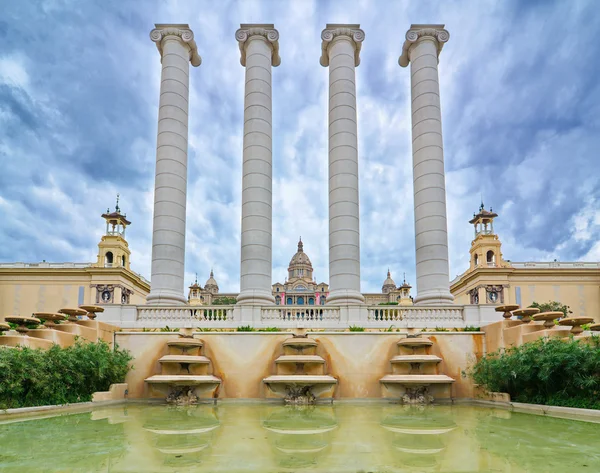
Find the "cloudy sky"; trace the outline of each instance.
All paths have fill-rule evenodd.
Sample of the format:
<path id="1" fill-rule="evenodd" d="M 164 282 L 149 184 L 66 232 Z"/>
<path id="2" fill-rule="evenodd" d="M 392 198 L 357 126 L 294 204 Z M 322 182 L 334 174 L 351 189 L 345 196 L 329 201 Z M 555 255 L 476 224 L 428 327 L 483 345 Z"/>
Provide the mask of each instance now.
<path id="1" fill-rule="evenodd" d="M 398 285 L 404 272 L 414 282 L 414 237 L 411 152 L 409 71 L 397 65 L 405 34 L 411 23 L 445 23 L 451 35 L 439 61 L 445 154 L 451 278 L 467 269 L 472 229 L 468 222 L 482 199 L 500 215 L 495 227 L 502 239 L 504 257 L 513 261 L 572 260 L 600 261 L 600 15 L 596 0 L 544 1 L 418 1 L 382 0 L 342 1 L 160 1 L 0 0 L 0 224 L 0 262 L 93 261 L 104 226 L 100 215 L 121 193 L 121 207 L 133 223 L 128 234 L 134 270 L 150 278 L 153 183 L 160 72 L 159 54 L 148 35 L 154 23 L 190 23 L 204 63 L 191 71 L 186 281 L 192 282 L 196 271 L 202 285 L 212 266 L 222 291 L 239 291 L 239 252 L 244 71 L 234 34 L 240 23 L 274 23 L 280 34 L 281 65 L 273 71 L 274 155 L 273 278 L 282 282 L 300 234 L 314 266 L 318 282 L 328 278 L 327 171 L 327 70 L 319 65 L 320 34 L 326 23 L 360 23 L 366 35 L 357 72 L 361 215 L 362 291 L 379 291 L 388 265 Z"/>

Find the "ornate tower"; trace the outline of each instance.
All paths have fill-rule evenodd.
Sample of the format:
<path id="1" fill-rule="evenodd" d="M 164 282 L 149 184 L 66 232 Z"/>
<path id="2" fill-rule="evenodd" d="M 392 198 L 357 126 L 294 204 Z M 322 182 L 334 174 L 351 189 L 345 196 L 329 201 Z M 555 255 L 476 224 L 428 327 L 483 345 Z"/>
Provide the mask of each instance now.
<path id="1" fill-rule="evenodd" d="M 388 294 L 391 292 L 396 290 L 396 284 L 391 277 L 391 274 L 388 268 L 387 277 L 382 286 L 382 293 L 384 294 Z"/>
<path id="2" fill-rule="evenodd" d="M 198 283 L 197 274 L 194 283 L 189 287 L 188 300 L 189 304 L 193 306 L 202 305 L 204 301 L 204 299 L 201 294 L 202 288 Z"/>
<path id="3" fill-rule="evenodd" d="M 130 270 L 130 251 L 125 236 L 126 227 L 132 223 L 126 219 L 126 214 L 121 214 L 119 206 L 119 196 L 118 194 L 115 209 L 112 213 L 109 208 L 102 216 L 106 222 L 106 231 L 98 245 L 98 258 L 97 263 L 93 266 L 100 267 L 121 267 Z"/>
<path id="4" fill-rule="evenodd" d="M 494 233 L 493 223 L 494 219 L 499 215 L 493 212 L 491 206 L 489 211 L 485 209 L 482 201 L 478 214 L 473 213 L 473 218 L 468 222 L 474 225 L 474 239 L 472 242 L 470 250 L 470 269 L 471 271 L 479 267 L 484 267 L 493 268 L 510 266 L 507 262 L 503 260 L 501 249 L 501 243 L 497 234 Z"/>

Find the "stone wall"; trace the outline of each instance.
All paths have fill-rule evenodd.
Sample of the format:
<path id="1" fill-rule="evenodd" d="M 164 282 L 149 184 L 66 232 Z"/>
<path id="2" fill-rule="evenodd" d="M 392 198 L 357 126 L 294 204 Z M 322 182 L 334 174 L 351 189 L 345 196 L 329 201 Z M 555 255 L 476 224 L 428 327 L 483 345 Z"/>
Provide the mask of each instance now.
<path id="1" fill-rule="evenodd" d="M 308 334 L 319 342 L 317 353 L 326 359 L 326 372 L 339 379 L 334 398 L 380 398 L 387 395 L 379 382 L 380 378 L 391 372 L 390 359 L 398 353 L 396 342 L 407 334 L 394 332 L 318 332 Z M 229 332 L 201 332 L 193 335 L 205 342 L 203 353 L 212 360 L 211 371 L 223 381 L 218 393 L 218 398 L 264 398 L 273 397 L 263 384 L 262 379 L 275 373 L 275 359 L 283 353 L 281 344 L 291 333 Z M 430 352 L 444 359 L 439 368 L 439 373 L 453 377 L 456 381 L 452 387 L 452 398 L 474 398 L 471 379 L 461 377 L 461 372 L 473 361 L 485 351 L 484 334 L 475 332 L 437 332 L 426 335 L 435 342 Z M 158 393 L 150 393 L 143 380 L 152 375 L 160 373 L 159 358 L 167 353 L 166 342 L 178 338 L 178 333 L 116 332 L 116 343 L 122 348 L 130 350 L 134 357 L 134 368 L 124 381 L 129 384 L 129 398 L 157 397 Z"/>

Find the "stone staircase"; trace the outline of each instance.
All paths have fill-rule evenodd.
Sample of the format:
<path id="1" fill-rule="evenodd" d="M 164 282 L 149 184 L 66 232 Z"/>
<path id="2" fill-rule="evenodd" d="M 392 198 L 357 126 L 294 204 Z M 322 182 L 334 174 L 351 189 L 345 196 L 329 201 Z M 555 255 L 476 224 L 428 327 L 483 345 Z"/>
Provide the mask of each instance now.
<path id="1" fill-rule="evenodd" d="M 428 353 L 434 343 L 431 339 L 417 336 L 404 338 L 397 342 L 399 354 L 391 359 L 392 373 L 387 375 L 380 379 L 383 386 L 391 393 L 392 397 L 399 398 L 405 403 L 424 403 L 431 402 L 435 399 L 451 398 L 451 384 L 456 381 L 448 376 L 438 373 L 438 366 L 443 360 L 439 357 Z"/>
<path id="2" fill-rule="evenodd" d="M 275 360 L 276 374 L 263 379 L 263 383 L 275 394 L 284 398 L 287 403 L 300 404 L 313 404 L 319 396 L 331 390 L 331 398 L 337 381 L 334 377 L 325 374 L 325 360 L 315 353 L 318 345 L 316 341 L 305 336 L 295 336 L 282 342 L 283 354 Z"/>
<path id="3" fill-rule="evenodd" d="M 181 335 L 179 339 L 167 342 L 168 353 L 158 360 L 161 366 L 161 374 L 155 375 L 145 379 L 150 391 L 157 390 L 167 398 L 167 402 L 179 404 L 191 404 L 197 402 L 202 397 L 209 393 L 211 398 L 215 398 L 217 394 L 217 389 L 221 383 L 221 379 L 209 373 L 211 363 L 210 359 L 202 355 L 203 341 Z"/>

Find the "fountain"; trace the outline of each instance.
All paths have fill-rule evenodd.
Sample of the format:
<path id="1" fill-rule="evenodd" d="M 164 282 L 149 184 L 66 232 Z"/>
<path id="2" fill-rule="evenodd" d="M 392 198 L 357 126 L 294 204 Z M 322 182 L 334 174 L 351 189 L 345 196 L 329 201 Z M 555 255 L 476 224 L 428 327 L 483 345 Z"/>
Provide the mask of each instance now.
<path id="1" fill-rule="evenodd" d="M 574 335 L 580 335 L 583 331 L 582 325 L 588 324 L 592 324 L 594 321 L 594 319 L 590 317 L 570 317 L 559 320 L 559 325 L 566 326 L 571 326 L 570 334 Z"/>
<path id="2" fill-rule="evenodd" d="M 503 314 L 503 318 L 507 320 L 511 318 L 512 316 L 512 312 L 516 310 L 521 306 L 517 305 L 503 305 L 495 308 L 496 313 L 497 312 L 502 312 Z"/>
<path id="3" fill-rule="evenodd" d="M 263 379 L 263 383 L 275 394 L 284 398 L 285 402 L 291 404 L 314 404 L 319 396 L 330 390 L 332 399 L 337 380 L 333 377 L 325 374 L 325 360 L 320 356 L 316 354 L 318 343 L 313 339 L 307 337 L 303 330 L 298 330 L 293 336 L 282 343 L 284 354 L 275 359 L 276 374 Z"/>
<path id="4" fill-rule="evenodd" d="M 17 328 L 14 330 L 18 333 L 15 336 L 12 330 L 0 338 L 0 344 L 7 346 L 18 347 L 18 346 L 34 348 L 48 348 L 52 346 L 53 342 L 48 340 L 45 340 L 30 336 L 30 329 L 27 325 L 38 325 L 42 322 L 39 318 L 16 315 L 9 315 L 4 317 L 4 321 L 9 323 L 16 324 Z M 10 325 L 8 325 L 8 330 L 10 330 Z"/>
<path id="5" fill-rule="evenodd" d="M 434 398 L 429 390 L 431 385 L 441 385 L 434 390 L 444 397 L 450 397 L 449 392 L 443 393 L 442 389 L 450 386 L 455 380 L 448 376 L 437 373 L 437 365 L 443 361 L 440 357 L 426 353 L 428 349 L 433 345 L 433 341 L 427 338 L 409 336 L 400 340 L 397 344 L 401 354 L 393 357 L 390 361 L 392 365 L 392 372 L 379 380 L 394 396 L 400 398 L 405 404 L 420 404 L 433 402 Z"/>
<path id="6" fill-rule="evenodd" d="M 29 330 L 28 335 L 39 339 L 48 340 L 63 347 L 71 346 L 75 343 L 76 335 L 71 333 L 61 331 L 57 329 L 61 322 L 65 321 L 67 315 L 61 313 L 47 312 L 37 312 L 32 315 L 45 323 L 36 329 Z"/>
<path id="7" fill-rule="evenodd" d="M 539 321 L 543 321 L 543 325 L 547 330 L 552 329 L 556 327 L 554 321 L 562 317 L 564 317 L 564 313 L 559 311 L 552 311 L 550 312 L 544 312 L 538 313 L 533 315 L 533 320 L 537 322 Z"/>
<path id="8" fill-rule="evenodd" d="M 540 313 L 540 309 L 534 308 L 525 308 L 523 309 L 514 310 L 511 314 L 517 317 L 521 317 L 520 321 L 526 324 L 527 324 L 531 322 L 532 321 L 531 317 L 536 314 Z"/>
<path id="9" fill-rule="evenodd" d="M 217 398 L 221 379 L 209 373 L 210 359 L 200 354 L 204 343 L 200 340 L 191 338 L 191 336 L 180 333 L 179 339 L 167 342 L 168 354 L 161 357 L 158 361 L 161 367 L 161 374 L 149 377 L 145 381 L 151 388 L 155 388 L 166 396 L 167 402 L 181 405 L 197 403 L 203 394 L 210 392 L 212 398 Z"/>

